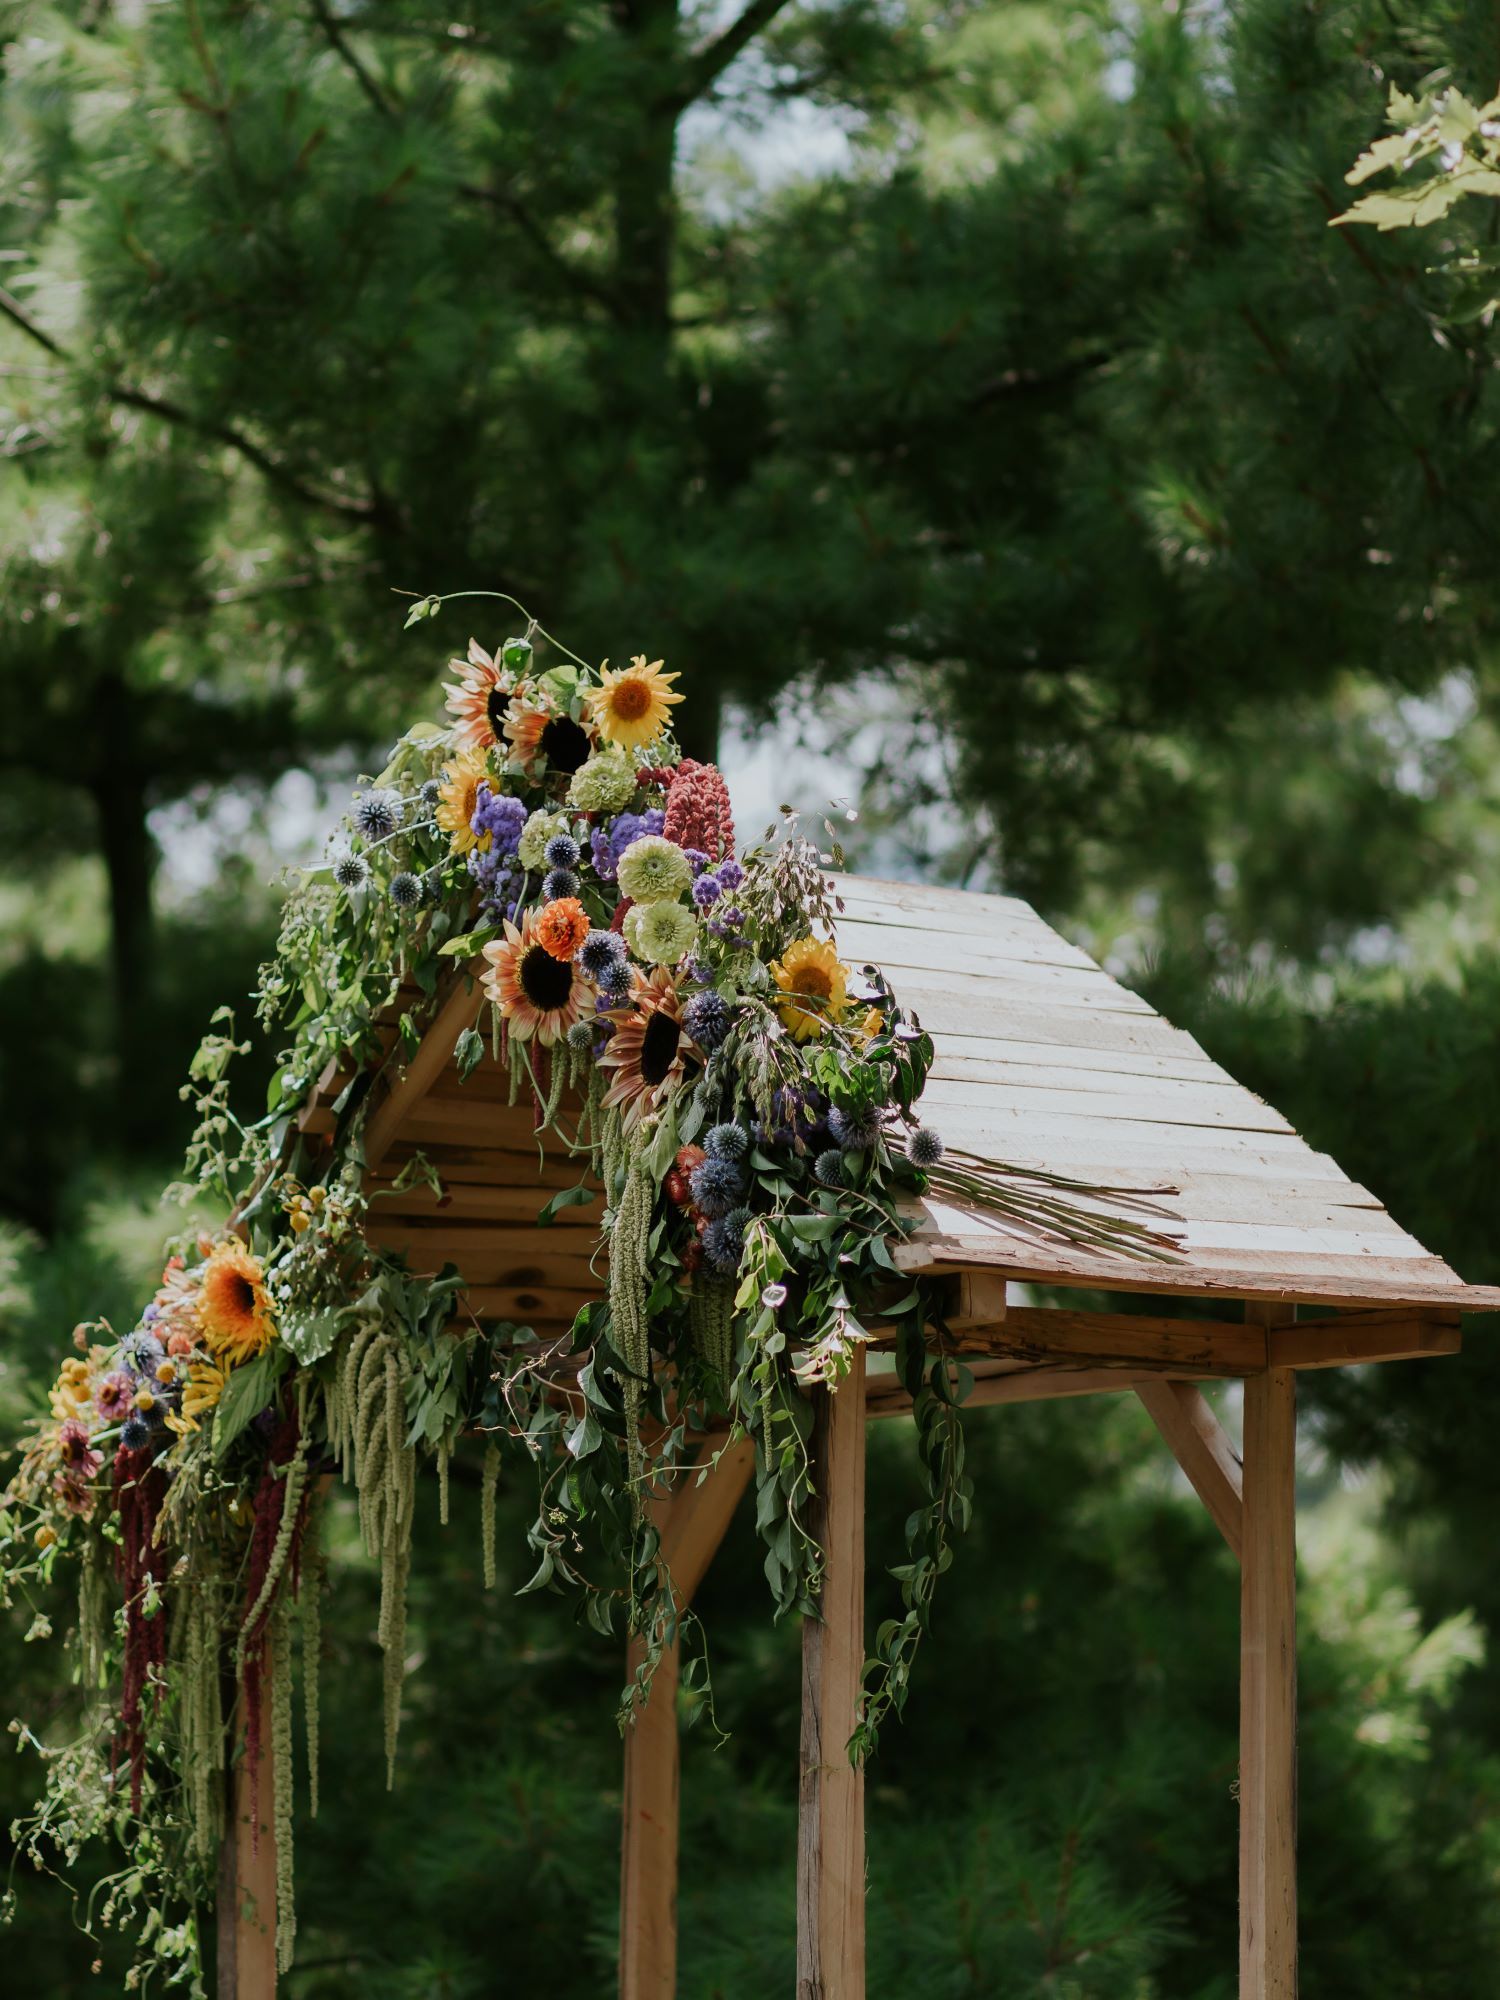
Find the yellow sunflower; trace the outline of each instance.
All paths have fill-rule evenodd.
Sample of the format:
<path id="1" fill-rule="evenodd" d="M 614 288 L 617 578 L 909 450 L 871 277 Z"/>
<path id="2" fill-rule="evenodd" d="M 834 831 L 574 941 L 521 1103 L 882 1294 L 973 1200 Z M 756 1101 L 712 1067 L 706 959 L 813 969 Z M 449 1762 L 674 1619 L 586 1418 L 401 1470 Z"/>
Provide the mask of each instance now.
<path id="1" fill-rule="evenodd" d="M 202 1417 L 217 1407 L 227 1381 L 227 1371 L 213 1363 L 199 1360 L 192 1364 L 187 1384 L 184 1390 L 180 1412 L 167 1411 L 165 1418 L 166 1425 L 179 1436 L 185 1436 L 200 1429 Z"/>
<path id="2" fill-rule="evenodd" d="M 491 843 L 491 835 L 476 836 L 471 825 L 479 785 L 487 779 L 488 771 L 483 754 L 468 753 L 445 767 L 435 816 L 438 826 L 449 835 L 453 853 L 467 853 L 476 846 L 486 851 Z"/>
<path id="3" fill-rule="evenodd" d="M 833 942 L 808 935 L 792 944 L 779 962 L 773 962 L 770 969 L 782 994 L 803 997 L 813 1005 L 799 1005 L 794 996 L 777 1004 L 784 1027 L 799 1041 L 809 1040 L 821 1032 L 830 1019 L 841 1013 L 846 1001 L 847 970 L 838 957 Z"/>
<path id="4" fill-rule="evenodd" d="M 637 971 L 631 1005 L 607 1013 L 614 1030 L 598 1065 L 616 1072 L 603 1101 L 606 1106 L 619 1106 L 627 1130 L 657 1108 L 685 1077 L 687 1059 L 698 1054 L 682 1022 L 683 1004 L 670 969 L 658 965 L 647 976 Z"/>
<path id="5" fill-rule="evenodd" d="M 467 660 L 450 662 L 463 678 L 446 690 L 446 706 L 456 719 L 455 728 L 466 743 L 480 749 L 491 747 L 500 740 L 511 691 L 501 661 L 487 652 L 472 637 L 468 643 Z"/>
<path id="6" fill-rule="evenodd" d="M 527 910 L 519 927 L 507 919 L 503 938 L 484 945 L 483 954 L 490 964 L 482 980 L 484 993 L 498 1007 L 511 1032 L 519 1041 L 534 1038 L 543 1046 L 553 1046 L 584 1013 L 591 992 L 571 961 L 558 958 L 539 935 L 537 913 Z"/>
<path id="7" fill-rule="evenodd" d="M 669 707 L 685 698 L 669 686 L 679 677 L 678 673 L 662 673 L 662 660 L 648 664 L 644 655 L 636 655 L 629 668 L 612 672 L 607 666 L 601 667 L 601 684 L 587 696 L 597 732 L 604 741 L 634 750 L 653 742 L 667 723 Z"/>
<path id="8" fill-rule="evenodd" d="M 273 1309 L 265 1287 L 262 1265 L 242 1244 L 232 1241 L 219 1246 L 208 1260 L 201 1285 L 198 1309 L 199 1330 L 209 1350 L 229 1367 L 262 1353 L 276 1333 Z"/>

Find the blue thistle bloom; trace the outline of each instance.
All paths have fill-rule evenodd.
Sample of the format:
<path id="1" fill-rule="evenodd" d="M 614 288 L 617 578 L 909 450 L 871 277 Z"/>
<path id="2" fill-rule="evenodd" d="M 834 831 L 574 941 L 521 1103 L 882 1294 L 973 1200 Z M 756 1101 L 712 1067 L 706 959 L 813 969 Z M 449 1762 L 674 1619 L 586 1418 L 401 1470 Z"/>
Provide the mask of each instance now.
<path id="1" fill-rule="evenodd" d="M 546 844 L 543 857 L 550 869 L 571 871 L 577 867 L 581 853 L 578 842 L 565 833 L 553 836 Z"/>
<path id="2" fill-rule="evenodd" d="M 567 1032 L 567 1040 L 570 1047 L 577 1052 L 585 1052 L 592 1049 L 595 1037 L 594 1023 L 587 1020 L 579 1020 L 572 1023 Z"/>
<path id="3" fill-rule="evenodd" d="M 352 851 L 345 851 L 337 856 L 333 863 L 333 879 L 339 888 L 352 892 L 365 888 L 369 878 L 368 866 L 362 855 Z"/>
<path id="4" fill-rule="evenodd" d="M 729 1007 L 717 991 L 710 989 L 690 999 L 683 1010 L 683 1024 L 687 1033 L 697 1046 L 708 1053 L 721 1046 L 731 1030 L 733 1018 Z"/>
<path id="5" fill-rule="evenodd" d="M 744 1248 L 745 1231 L 750 1219 L 749 1209 L 741 1207 L 709 1223 L 701 1239 L 706 1263 L 717 1275 L 732 1276 L 737 1271 Z"/>
<path id="6" fill-rule="evenodd" d="M 399 909 L 410 910 L 419 906 L 424 898 L 421 878 L 409 871 L 403 871 L 392 877 L 388 891 L 390 901 Z"/>
<path id="7" fill-rule="evenodd" d="M 710 871 L 699 874 L 692 887 L 692 900 L 697 908 L 706 910 L 719 900 L 722 890 L 719 878 Z"/>
<path id="8" fill-rule="evenodd" d="M 828 1114 L 828 1125 L 831 1135 L 841 1148 L 853 1150 L 867 1150 L 874 1144 L 878 1131 L 878 1121 L 873 1113 L 858 1115 L 833 1107 Z"/>
<path id="9" fill-rule="evenodd" d="M 726 1160 L 738 1164 L 746 1159 L 750 1146 L 750 1138 L 744 1127 L 734 1121 L 726 1121 L 712 1126 L 705 1136 L 703 1143 L 705 1152 L 712 1158 Z"/>
<path id="10" fill-rule="evenodd" d="M 353 822 L 360 835 L 369 841 L 375 842 L 389 838 L 398 830 L 403 814 L 403 800 L 398 792 L 388 787 L 373 788 L 357 800 L 353 812 Z"/>
<path id="11" fill-rule="evenodd" d="M 630 994 L 633 981 L 631 969 L 627 960 L 622 958 L 612 962 L 596 977 L 600 992 L 613 998 L 622 1000 Z"/>
<path id="12" fill-rule="evenodd" d="M 619 933 L 601 929 L 592 929 L 578 952 L 578 960 L 581 970 L 592 979 L 599 979 L 610 966 L 624 962 L 627 956 L 627 949 L 624 939 Z"/>
<path id="13" fill-rule="evenodd" d="M 149 1425 L 139 1413 L 134 1412 L 124 1422 L 120 1435 L 120 1442 L 124 1449 L 131 1452 L 138 1452 L 146 1448 L 151 1441 L 152 1433 Z"/>
<path id="14" fill-rule="evenodd" d="M 739 1164 L 732 1160 L 710 1156 L 695 1168 L 688 1179 L 694 1203 L 703 1214 L 713 1218 L 723 1217 L 738 1203 L 744 1192 L 744 1176 Z"/>
<path id="15" fill-rule="evenodd" d="M 818 1154 L 814 1162 L 814 1175 L 818 1182 L 828 1188 L 838 1189 L 848 1185 L 848 1178 L 842 1153 L 838 1148 L 828 1148 Z"/>
<path id="16" fill-rule="evenodd" d="M 945 1149 L 944 1142 L 938 1133 L 929 1127 L 919 1126 L 911 1131 L 907 1139 L 906 1148 L 908 1157 L 914 1165 L 921 1169 L 927 1169 L 935 1165 L 942 1159 Z"/>
<path id="17" fill-rule="evenodd" d="M 542 891 L 544 899 L 550 902 L 564 898 L 576 897 L 580 886 L 578 876 L 568 868 L 555 867 L 543 878 Z"/>
<path id="18" fill-rule="evenodd" d="M 435 809 L 439 801 L 441 792 L 441 781 L 436 778 L 430 778 L 421 785 L 417 797 L 419 804 L 430 812 Z"/>

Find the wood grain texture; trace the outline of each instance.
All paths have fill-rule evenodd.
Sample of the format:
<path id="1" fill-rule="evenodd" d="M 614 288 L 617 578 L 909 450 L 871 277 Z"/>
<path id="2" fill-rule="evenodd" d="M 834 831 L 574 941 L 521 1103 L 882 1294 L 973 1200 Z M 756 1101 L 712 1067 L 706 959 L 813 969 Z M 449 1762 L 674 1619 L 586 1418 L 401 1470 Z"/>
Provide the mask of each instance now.
<path id="1" fill-rule="evenodd" d="M 619 1991 L 622 2000 L 674 2000 L 676 1985 L 676 1906 L 678 1863 L 680 1771 L 677 1710 L 680 1650 L 674 1643 L 659 1660 L 647 1702 L 625 1734 L 622 1820 Z M 695 1467 L 678 1481 L 675 1491 L 656 1495 L 647 1503 L 661 1538 L 661 1558 L 670 1573 L 679 1605 L 687 1605 L 697 1590 L 749 1481 L 754 1465 L 754 1447 L 747 1439 L 727 1445 L 704 1444 Z M 627 1653 L 627 1672 L 633 1677 L 642 1660 L 643 1643 L 633 1639 Z"/>
<path id="2" fill-rule="evenodd" d="M 797 2000 L 865 2000 L 865 1856 L 863 1771 L 850 1763 L 846 1747 L 858 1720 L 864 1652 L 865 1354 L 858 1346 L 850 1373 L 836 1390 L 815 1389 L 812 1453 L 817 1492 L 808 1525 L 826 1555 L 820 1618 L 805 1618 L 803 1634 L 797 1893 Z"/>
<path id="3" fill-rule="evenodd" d="M 217 2000 L 275 2000 L 277 1981 L 276 1944 L 276 1851 L 274 1825 L 274 1778 L 269 1755 L 261 1760 L 258 1787 L 258 1841 L 252 1821 L 251 1791 L 242 1761 L 231 1774 L 232 1804 L 230 1823 L 220 1844 L 217 1901 Z"/>
<path id="4" fill-rule="evenodd" d="M 387 1067 L 382 1073 L 382 1094 L 372 1108 L 366 1128 L 364 1149 L 367 1171 L 378 1166 L 397 1134 L 408 1127 L 412 1115 L 450 1061 L 461 1033 L 475 1022 L 482 1004 L 479 990 L 460 972 L 405 1069 Z"/>
<path id="5" fill-rule="evenodd" d="M 1295 1373 L 1278 1367 L 1246 1381 L 1244 1396 L 1243 1544 L 1241 1578 L 1240 1755 L 1240 2000 L 1294 2000 L 1297 1992 L 1296 1771 L 1297 1684 L 1295 1550 Z M 1271 1330 L 1285 1310 L 1254 1304 L 1250 1309 Z"/>
<path id="6" fill-rule="evenodd" d="M 1200 1390 L 1190 1382 L 1160 1378 L 1138 1382 L 1135 1391 L 1236 1558 L 1241 1559 L 1243 1542 L 1242 1471 L 1241 1460 Z"/>

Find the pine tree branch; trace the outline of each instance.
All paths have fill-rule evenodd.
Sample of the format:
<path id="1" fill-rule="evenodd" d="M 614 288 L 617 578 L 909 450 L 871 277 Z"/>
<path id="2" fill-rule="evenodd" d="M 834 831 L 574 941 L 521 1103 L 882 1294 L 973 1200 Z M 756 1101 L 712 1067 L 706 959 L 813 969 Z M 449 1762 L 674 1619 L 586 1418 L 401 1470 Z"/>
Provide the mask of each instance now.
<path id="1" fill-rule="evenodd" d="M 311 0 L 312 12 L 331 47 L 343 62 L 376 112 L 386 120 L 394 122 L 398 115 L 397 110 L 345 36 L 342 29 L 329 10 L 325 0 Z"/>
<path id="2" fill-rule="evenodd" d="M 235 426 L 202 416 L 169 399 L 152 394 L 127 383 L 106 381 L 99 386 L 105 399 L 118 406 L 133 408 L 222 444 L 238 453 L 271 483 L 309 506 L 347 518 L 369 522 L 389 510 L 375 497 L 356 500 L 328 492 L 309 483 L 304 476 L 260 446 Z M 29 337 L 70 367 L 78 368 L 76 357 L 29 315 L 12 295 L 0 288 L 0 312 Z"/>
<path id="3" fill-rule="evenodd" d="M 621 317 L 619 302 L 609 286 L 577 266 L 556 247 L 543 227 L 520 200 L 510 190 L 465 181 L 459 184 L 458 191 L 465 199 L 490 206 L 507 215 L 543 259 L 571 289 L 601 305 L 615 318 Z"/>
<path id="4" fill-rule="evenodd" d="M 701 97 L 754 38 L 765 29 L 788 4 L 788 0 L 751 0 L 737 18 L 717 36 L 697 49 L 689 58 L 683 92 L 670 98 L 671 107 L 680 112 Z"/>

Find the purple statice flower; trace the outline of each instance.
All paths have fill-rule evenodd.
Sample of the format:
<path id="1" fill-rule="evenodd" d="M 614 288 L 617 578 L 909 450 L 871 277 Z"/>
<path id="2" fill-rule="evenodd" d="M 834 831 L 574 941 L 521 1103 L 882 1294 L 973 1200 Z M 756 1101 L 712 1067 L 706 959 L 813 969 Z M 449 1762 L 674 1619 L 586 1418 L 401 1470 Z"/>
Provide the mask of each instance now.
<path id="1" fill-rule="evenodd" d="M 520 800 L 507 794 L 495 794 L 486 780 L 478 786 L 471 824 L 472 831 L 481 838 L 487 834 L 491 837 L 492 852 L 499 857 L 515 853 L 528 816 L 525 806 Z"/>
<path id="2" fill-rule="evenodd" d="M 722 890 L 722 885 L 717 875 L 711 872 L 701 872 L 692 885 L 692 901 L 701 910 L 706 910 L 719 900 Z"/>
<path id="3" fill-rule="evenodd" d="M 744 882 L 745 872 L 742 865 L 733 855 L 724 858 L 717 866 L 715 871 L 723 890 L 731 893 L 739 888 Z"/>
<path id="4" fill-rule="evenodd" d="M 694 875 L 699 876 L 709 869 L 711 858 L 705 851 L 694 847 L 685 847 L 683 851 L 691 866 Z"/>
<path id="5" fill-rule="evenodd" d="M 141 1317 L 142 1324 L 149 1326 L 158 1318 L 161 1310 L 158 1304 L 153 1301 L 144 1308 Z"/>
<path id="6" fill-rule="evenodd" d="M 616 871 L 608 830 L 602 826 L 595 826 L 590 833 L 591 857 L 596 874 L 603 880 L 614 880 Z"/>
<path id="7" fill-rule="evenodd" d="M 709 920 L 707 927 L 712 935 L 722 940 L 729 940 L 734 938 L 744 924 L 744 912 L 737 906 L 730 906 Z"/>
<path id="8" fill-rule="evenodd" d="M 707 985 L 712 983 L 713 975 L 711 968 L 700 958 L 694 955 L 684 961 L 679 970 L 680 978 L 694 984 Z"/>

